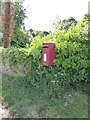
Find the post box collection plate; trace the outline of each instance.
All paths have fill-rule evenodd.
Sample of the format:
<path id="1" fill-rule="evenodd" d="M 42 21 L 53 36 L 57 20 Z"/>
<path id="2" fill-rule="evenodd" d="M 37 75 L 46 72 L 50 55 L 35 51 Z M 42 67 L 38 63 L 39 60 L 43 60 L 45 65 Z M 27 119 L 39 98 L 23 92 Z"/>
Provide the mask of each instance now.
<path id="1" fill-rule="evenodd" d="M 45 51 L 44 56 L 44 60 L 46 63 L 47 59 L 47 55 Z"/>

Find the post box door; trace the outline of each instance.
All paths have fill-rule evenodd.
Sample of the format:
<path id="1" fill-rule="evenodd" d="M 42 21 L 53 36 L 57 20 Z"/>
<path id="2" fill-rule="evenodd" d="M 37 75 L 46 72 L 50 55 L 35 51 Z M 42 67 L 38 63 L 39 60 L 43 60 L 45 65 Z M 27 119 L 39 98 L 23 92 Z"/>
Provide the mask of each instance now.
<path id="1" fill-rule="evenodd" d="M 54 61 L 55 58 L 56 60 L 56 52 L 54 51 L 55 47 L 55 44 L 51 44 L 50 49 L 50 53 L 49 51 L 50 57 L 50 65 L 53 65 L 54 64 L 53 60 Z"/>

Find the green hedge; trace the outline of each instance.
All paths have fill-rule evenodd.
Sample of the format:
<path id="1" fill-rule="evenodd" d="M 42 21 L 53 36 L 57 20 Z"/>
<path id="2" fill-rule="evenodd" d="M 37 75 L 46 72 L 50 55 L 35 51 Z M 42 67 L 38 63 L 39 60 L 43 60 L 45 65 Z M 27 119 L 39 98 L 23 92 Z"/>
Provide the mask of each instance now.
<path id="1" fill-rule="evenodd" d="M 51 39 L 50 35 L 48 35 L 42 38 L 38 37 L 35 37 L 33 41 L 32 41 L 30 45 L 26 44 L 26 49 L 22 48 L 13 48 L 3 49 L 2 55 L 3 57 L 3 64 L 5 63 L 7 59 L 9 58 L 9 65 L 13 71 L 18 69 L 24 72 L 26 76 L 26 84 L 29 85 L 34 85 L 34 84 L 42 86 L 42 91 L 50 96 L 54 95 L 56 96 L 66 89 L 66 90 L 71 88 L 69 87 L 78 88 L 86 91 L 88 83 L 88 75 L 87 71 L 88 65 L 88 30 L 87 19 L 85 20 L 83 19 L 82 21 L 78 22 L 76 26 L 72 25 L 68 30 L 69 31 L 55 31 L 53 34 L 53 38 Z M 46 67 L 45 68 L 42 64 L 42 43 L 46 41 L 47 42 L 54 42 L 56 45 L 56 50 L 55 48 L 56 54 L 57 52 L 56 58 L 54 61 L 54 66 Z M 8 57 L 7 56 L 8 53 Z"/>

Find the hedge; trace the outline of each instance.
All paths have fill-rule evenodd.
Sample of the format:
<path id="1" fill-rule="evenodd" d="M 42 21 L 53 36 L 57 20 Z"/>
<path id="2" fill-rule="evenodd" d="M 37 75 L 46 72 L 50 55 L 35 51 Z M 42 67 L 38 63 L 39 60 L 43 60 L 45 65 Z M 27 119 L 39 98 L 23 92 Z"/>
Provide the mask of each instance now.
<path id="1" fill-rule="evenodd" d="M 42 38 L 38 37 L 35 37 L 33 41 L 32 41 L 30 45 L 26 44 L 26 48 L 18 48 L 12 47 L 5 49 L 2 50 L 3 64 L 5 64 L 6 60 L 9 59 L 9 65 L 12 70 L 16 70 L 18 69 L 24 72 L 26 76 L 25 79 L 27 85 L 34 85 L 34 84 L 38 86 L 38 85 L 42 86 L 42 91 L 49 96 L 53 96 L 53 95 L 57 96 L 63 91 L 66 89 L 70 89 L 71 87 L 76 88 L 78 88 L 86 91 L 87 90 L 88 80 L 88 71 L 87 73 L 88 65 L 88 27 L 87 20 L 84 21 L 84 18 L 82 21 L 78 22 L 76 26 L 72 25 L 67 31 L 63 30 L 61 31 L 57 31 L 53 32 L 53 36 L 51 40 L 50 34 Z M 42 65 L 42 43 L 44 42 L 54 42 L 56 45 L 55 52 L 56 50 L 56 58 L 54 61 L 54 65 L 49 67 L 46 67 Z"/>

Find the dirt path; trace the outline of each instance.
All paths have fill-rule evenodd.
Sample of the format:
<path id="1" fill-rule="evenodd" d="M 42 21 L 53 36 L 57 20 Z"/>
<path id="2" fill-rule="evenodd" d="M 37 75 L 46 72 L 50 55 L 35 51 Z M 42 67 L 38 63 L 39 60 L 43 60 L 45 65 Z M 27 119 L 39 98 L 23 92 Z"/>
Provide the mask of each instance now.
<path id="1" fill-rule="evenodd" d="M 4 73 L 9 75 L 20 76 L 24 77 L 24 73 L 18 72 L 20 73 L 12 72 L 8 67 L 0 66 L 0 73 Z"/>
<path id="2" fill-rule="evenodd" d="M 0 120 L 3 118 L 9 118 L 10 117 L 9 112 L 10 111 L 6 110 L 4 105 L 2 105 L 1 99 L 0 101 Z"/>

